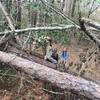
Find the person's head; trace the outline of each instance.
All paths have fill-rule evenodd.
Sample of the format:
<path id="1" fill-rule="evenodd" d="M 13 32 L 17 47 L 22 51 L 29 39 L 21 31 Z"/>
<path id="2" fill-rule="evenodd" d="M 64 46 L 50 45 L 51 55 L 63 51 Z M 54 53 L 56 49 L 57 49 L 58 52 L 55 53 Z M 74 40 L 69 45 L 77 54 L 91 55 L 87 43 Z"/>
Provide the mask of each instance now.
<path id="1" fill-rule="evenodd" d="M 63 51 L 67 52 L 67 48 L 65 47 L 64 46 Z"/>
<path id="2" fill-rule="evenodd" d="M 55 48 L 53 48 L 52 51 L 53 53 L 57 53 L 57 49 Z"/>

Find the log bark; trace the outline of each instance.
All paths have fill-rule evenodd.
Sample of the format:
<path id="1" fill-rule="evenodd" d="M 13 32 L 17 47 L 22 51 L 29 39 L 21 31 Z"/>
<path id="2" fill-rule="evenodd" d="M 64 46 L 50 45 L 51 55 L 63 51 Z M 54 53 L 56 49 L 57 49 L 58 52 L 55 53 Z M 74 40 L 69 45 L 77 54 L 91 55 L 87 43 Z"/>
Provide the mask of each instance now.
<path id="1" fill-rule="evenodd" d="M 99 27 L 99 25 L 95 24 L 94 24 L 91 22 L 87 22 L 87 21 L 83 19 L 79 19 L 81 30 L 84 31 L 87 36 L 100 48 L 100 41 L 99 37 L 96 36 L 95 33 L 94 33 L 90 31 L 86 28 L 86 23 L 90 24 L 89 25 L 94 27 L 98 29 Z M 97 26 L 98 26 L 98 27 L 97 28 Z"/>
<path id="2" fill-rule="evenodd" d="M 32 52 L 32 55 L 18 49 L 14 47 L 9 47 L 8 49 L 7 47 L 7 52 L 12 53 L 16 55 L 20 55 L 21 53 L 21 57 L 27 59 L 31 61 L 33 61 L 39 64 L 46 66 L 50 68 L 56 69 L 57 66 L 54 64 L 48 61 L 46 61 L 44 60 L 44 56 L 38 53 L 36 53 Z M 15 45 L 15 44 L 14 43 L 14 45 Z"/>
<path id="3" fill-rule="evenodd" d="M 78 94 L 83 95 L 88 98 L 92 99 L 93 100 L 100 100 L 100 86 L 97 84 L 93 82 L 85 80 L 85 79 L 78 77 L 76 77 L 66 73 L 57 71 L 53 69 L 47 67 L 43 65 L 38 64 L 34 62 L 24 59 L 13 54 L 10 54 L 0 51 L 0 61 L 10 65 L 11 66 L 16 67 L 14 68 L 20 69 L 29 74 L 33 76 L 38 79 L 50 82 L 55 85 L 65 90 L 69 90 Z"/>
<path id="4" fill-rule="evenodd" d="M 97 29 L 100 30 L 100 24 L 90 19 L 84 18 L 80 19 L 85 22 L 84 23 L 88 25 Z"/>

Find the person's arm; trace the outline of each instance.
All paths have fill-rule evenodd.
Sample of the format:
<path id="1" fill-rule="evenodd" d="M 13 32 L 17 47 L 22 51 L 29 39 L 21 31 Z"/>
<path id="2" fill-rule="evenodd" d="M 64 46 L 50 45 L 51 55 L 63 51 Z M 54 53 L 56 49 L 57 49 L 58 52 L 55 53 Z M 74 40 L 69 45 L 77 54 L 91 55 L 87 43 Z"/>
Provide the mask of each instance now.
<path id="1" fill-rule="evenodd" d="M 62 51 L 59 55 L 60 60 L 63 56 L 62 55 Z"/>
<path id="2" fill-rule="evenodd" d="M 66 54 L 65 60 L 67 60 L 69 56 L 67 51 Z"/>
<path id="3" fill-rule="evenodd" d="M 51 57 L 52 53 L 51 51 L 52 47 L 51 46 L 47 46 L 46 50 L 46 54 L 44 58 L 45 59 L 47 59 Z"/>

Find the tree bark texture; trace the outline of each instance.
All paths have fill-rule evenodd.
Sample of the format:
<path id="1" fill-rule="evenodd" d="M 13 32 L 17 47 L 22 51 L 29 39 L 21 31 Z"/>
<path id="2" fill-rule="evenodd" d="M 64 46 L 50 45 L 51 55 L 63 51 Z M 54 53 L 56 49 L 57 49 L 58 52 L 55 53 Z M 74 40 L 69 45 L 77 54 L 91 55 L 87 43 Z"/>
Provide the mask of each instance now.
<path id="1" fill-rule="evenodd" d="M 85 22 L 84 23 L 88 25 L 97 29 L 100 30 L 100 24 L 90 19 L 84 18 L 80 19 Z"/>
<path id="2" fill-rule="evenodd" d="M 95 33 L 91 32 L 92 31 L 87 30 L 86 25 L 86 23 L 90 25 L 90 26 L 97 27 L 95 28 L 99 29 L 99 24 L 91 22 L 87 21 L 89 20 L 79 19 L 81 30 L 82 28 L 82 32 L 83 30 L 87 36 L 100 48 L 100 41 L 99 37 L 96 36 Z"/>
<path id="3" fill-rule="evenodd" d="M 73 76 L 67 73 L 57 71 L 53 69 L 52 69 L 40 64 L 38 64 L 34 62 L 24 59 L 13 54 L 10 54 L 0 51 L 0 61 L 10 65 L 10 66 L 15 67 L 15 68 L 20 70 L 20 69 L 36 78 L 41 79 L 39 80 L 47 81 L 58 87 L 62 89 L 71 91 L 81 95 L 85 95 L 84 96 L 93 100 L 100 100 L 100 86 L 97 84 L 93 82 L 85 80 L 85 79 L 78 77 Z"/>

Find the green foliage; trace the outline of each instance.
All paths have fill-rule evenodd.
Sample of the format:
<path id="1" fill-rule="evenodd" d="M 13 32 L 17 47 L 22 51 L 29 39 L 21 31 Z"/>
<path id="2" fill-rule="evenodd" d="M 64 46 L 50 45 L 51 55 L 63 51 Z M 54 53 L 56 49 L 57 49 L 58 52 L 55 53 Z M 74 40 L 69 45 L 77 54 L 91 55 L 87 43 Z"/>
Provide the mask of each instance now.
<path id="1" fill-rule="evenodd" d="M 96 0 L 97 3 L 100 3 L 100 0 Z"/>
<path id="2" fill-rule="evenodd" d="M 61 31 L 54 31 L 50 33 L 49 34 L 53 40 L 60 43 L 65 44 L 70 42 L 70 39 L 68 34 L 65 33 L 67 32 Z"/>
<path id="3" fill-rule="evenodd" d="M 54 30 L 56 31 L 50 31 L 46 32 L 48 31 L 43 32 L 45 31 L 37 32 L 36 37 L 37 38 L 39 39 L 37 40 L 41 39 L 42 43 L 40 44 L 45 44 L 43 43 L 47 44 L 46 36 L 47 38 L 48 36 L 52 38 L 51 39 L 55 42 L 58 42 L 63 44 L 70 43 L 70 37 L 68 33 L 68 30 L 67 32 L 65 31 L 60 31 Z M 38 35 L 38 36 L 37 37 L 37 35 Z"/>
<path id="4" fill-rule="evenodd" d="M 29 10 L 29 6 L 32 11 L 35 11 L 39 10 L 38 4 L 33 2 L 31 3 L 27 3 L 27 7 Z"/>
<path id="5" fill-rule="evenodd" d="M 43 50 L 46 50 L 46 48 L 48 44 L 48 36 L 42 35 L 37 39 L 37 44 L 40 48 L 41 46 Z"/>
<path id="6" fill-rule="evenodd" d="M 4 74 L 6 71 L 6 74 L 15 74 L 15 71 L 14 70 L 12 71 L 13 70 L 6 65 L 2 65 L 4 64 L 0 63 L 0 73 Z"/>

